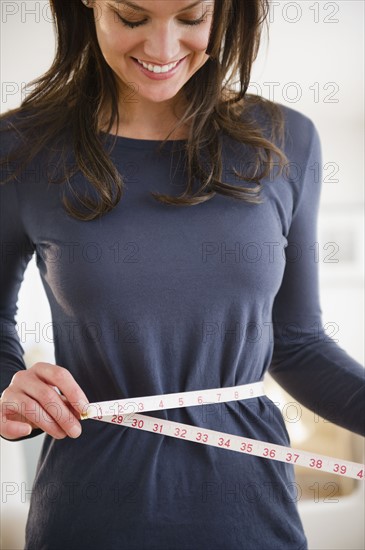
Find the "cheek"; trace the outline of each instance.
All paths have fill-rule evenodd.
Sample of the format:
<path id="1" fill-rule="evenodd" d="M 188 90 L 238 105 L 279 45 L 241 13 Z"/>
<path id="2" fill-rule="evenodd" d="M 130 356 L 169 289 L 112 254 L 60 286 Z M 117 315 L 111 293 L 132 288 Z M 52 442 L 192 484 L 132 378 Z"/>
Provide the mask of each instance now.
<path id="1" fill-rule="evenodd" d="M 208 43 L 208 39 L 204 39 L 204 37 L 198 37 L 194 42 L 189 44 L 189 47 L 194 53 L 193 61 L 201 66 L 209 59 L 209 56 L 205 53 L 207 48 Z"/>
<path id="2" fill-rule="evenodd" d="M 203 30 L 199 32 L 194 32 L 194 36 L 188 41 L 189 48 L 194 51 L 199 55 L 205 58 L 210 57 L 206 55 L 205 52 L 207 48 L 209 40 L 209 26 Z"/>
<path id="3" fill-rule="evenodd" d="M 193 33 L 194 35 L 191 40 L 191 49 L 194 50 L 203 52 L 207 49 L 209 40 L 209 35 L 210 27 L 204 24 L 204 28 Z"/>
<path id="4" fill-rule="evenodd" d="M 126 33 L 121 32 L 121 26 L 113 19 L 114 15 L 110 14 L 106 14 L 104 17 L 100 17 L 95 23 L 97 37 L 100 48 L 105 58 L 112 58 L 129 50 L 133 45 L 133 36 L 130 36 Z"/>
<path id="5" fill-rule="evenodd" d="M 130 49 L 134 47 L 130 40 L 126 40 L 125 37 L 121 37 L 120 33 L 110 31 L 99 28 L 97 31 L 97 35 L 100 48 L 105 59 L 109 65 L 112 65 L 116 60 L 118 58 Z"/>

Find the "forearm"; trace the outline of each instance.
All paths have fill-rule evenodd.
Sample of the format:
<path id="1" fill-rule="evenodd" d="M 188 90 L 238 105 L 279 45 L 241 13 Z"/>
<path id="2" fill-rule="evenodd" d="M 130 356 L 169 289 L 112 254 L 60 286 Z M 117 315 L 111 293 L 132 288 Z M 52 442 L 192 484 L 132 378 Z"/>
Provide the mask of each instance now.
<path id="1" fill-rule="evenodd" d="M 317 342 L 277 346 L 270 369 L 270 374 L 283 388 L 299 402 L 322 417 L 344 428 L 361 435 L 365 435 L 365 368 L 355 360 L 333 341 L 324 335 L 325 340 Z"/>

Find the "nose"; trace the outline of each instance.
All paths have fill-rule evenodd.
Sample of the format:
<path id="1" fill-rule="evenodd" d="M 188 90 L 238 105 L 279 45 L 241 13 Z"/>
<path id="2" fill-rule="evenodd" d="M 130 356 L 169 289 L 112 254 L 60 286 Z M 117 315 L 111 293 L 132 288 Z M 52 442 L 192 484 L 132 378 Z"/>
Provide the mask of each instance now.
<path id="1" fill-rule="evenodd" d="M 167 23 L 161 23 L 155 27 L 152 31 L 150 30 L 144 45 L 145 58 L 152 62 L 154 62 L 162 65 L 178 59 L 181 53 L 179 32 L 174 25 Z"/>

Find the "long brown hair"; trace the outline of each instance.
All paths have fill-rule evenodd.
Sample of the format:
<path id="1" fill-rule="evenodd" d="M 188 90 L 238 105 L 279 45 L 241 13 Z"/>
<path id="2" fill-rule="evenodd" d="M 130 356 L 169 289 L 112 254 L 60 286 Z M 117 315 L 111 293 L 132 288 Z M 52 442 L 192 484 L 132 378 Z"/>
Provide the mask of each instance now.
<path id="1" fill-rule="evenodd" d="M 252 66 L 258 52 L 263 25 L 268 18 L 269 0 L 215 0 L 211 31 L 206 52 L 210 57 L 182 88 L 188 107 L 178 123 L 161 144 L 161 148 L 175 129 L 188 123 L 189 134 L 186 146 L 187 158 L 187 187 L 180 197 L 151 193 L 156 200 L 171 205 L 195 205 L 210 199 L 217 193 L 254 203 L 260 203 L 261 180 L 270 174 L 275 164 L 281 171 L 286 160 L 280 145 L 283 134 L 283 119 L 279 106 L 261 98 L 247 94 Z M 18 176 L 19 172 L 44 148 L 53 149 L 58 144 L 63 177 L 75 200 L 71 201 L 64 195 L 63 204 L 70 215 L 81 220 L 92 220 L 110 211 L 120 200 L 124 191 L 123 180 L 104 148 L 98 123 L 102 105 L 110 104 L 110 118 L 106 133 L 119 124 L 117 83 L 113 72 L 104 59 L 97 40 L 93 11 L 85 7 L 80 0 L 50 0 L 57 39 L 57 48 L 54 61 L 46 73 L 30 83 L 35 87 L 18 108 L 9 111 L 0 117 L 6 120 L 0 131 L 15 129 L 25 143 L 0 160 L 2 166 L 17 166 L 16 170 L 11 170 L 4 183 Z M 222 132 L 254 149 L 255 163 L 244 173 L 234 171 L 248 186 L 235 186 L 222 181 L 222 154 L 220 136 Z M 69 179 L 79 169 L 92 185 L 94 197 L 77 194 Z M 262 106 L 268 116 L 270 132 L 267 136 L 255 118 L 250 116 L 252 105 L 257 103 Z M 66 167 L 67 148 L 71 144 L 76 164 L 71 169 Z M 199 153 L 205 147 L 211 161 L 203 167 Z M 193 176 L 202 184 L 197 190 L 193 190 Z M 19 115 L 16 125 L 12 126 L 9 117 Z"/>

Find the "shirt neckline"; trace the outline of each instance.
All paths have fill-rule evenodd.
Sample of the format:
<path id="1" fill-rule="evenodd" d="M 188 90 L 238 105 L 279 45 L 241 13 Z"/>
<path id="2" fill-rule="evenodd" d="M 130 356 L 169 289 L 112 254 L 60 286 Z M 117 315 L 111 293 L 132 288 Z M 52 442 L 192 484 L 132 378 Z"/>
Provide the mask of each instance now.
<path id="1" fill-rule="evenodd" d="M 162 140 L 157 140 L 134 138 L 126 137 L 112 134 L 100 131 L 101 135 L 107 144 L 112 143 L 115 139 L 115 146 L 117 147 L 139 149 L 150 150 L 157 149 L 159 145 L 164 141 Z M 188 139 L 181 139 L 177 140 L 168 140 L 164 145 L 162 150 L 170 150 L 174 149 L 179 150 L 184 149 L 188 142 Z"/>

